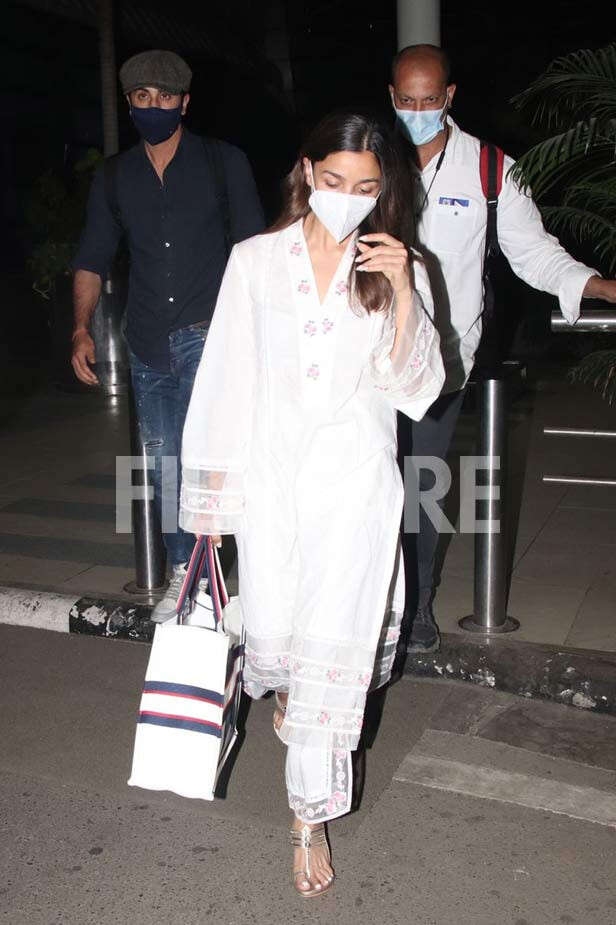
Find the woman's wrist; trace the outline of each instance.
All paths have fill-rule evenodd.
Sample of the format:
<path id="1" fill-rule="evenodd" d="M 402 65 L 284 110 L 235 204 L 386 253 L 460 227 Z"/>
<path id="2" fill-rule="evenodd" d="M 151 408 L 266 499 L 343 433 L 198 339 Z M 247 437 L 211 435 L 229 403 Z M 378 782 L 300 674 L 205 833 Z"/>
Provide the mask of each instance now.
<path id="1" fill-rule="evenodd" d="M 413 294 L 409 283 L 397 290 L 394 290 L 394 304 L 396 316 L 409 313 L 411 309 L 413 301 Z"/>

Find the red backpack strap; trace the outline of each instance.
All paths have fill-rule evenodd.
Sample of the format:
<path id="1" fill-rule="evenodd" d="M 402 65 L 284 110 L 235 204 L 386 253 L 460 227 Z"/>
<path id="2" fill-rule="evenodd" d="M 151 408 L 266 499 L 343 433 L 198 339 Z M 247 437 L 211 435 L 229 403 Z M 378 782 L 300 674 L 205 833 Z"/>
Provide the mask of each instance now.
<path id="1" fill-rule="evenodd" d="M 486 249 L 485 256 L 487 264 L 487 258 L 500 252 L 497 233 L 497 206 L 500 193 L 502 189 L 504 162 L 504 152 L 496 146 L 484 141 L 480 141 L 480 174 L 482 189 L 487 205 Z"/>
<path id="2" fill-rule="evenodd" d="M 485 141 L 480 141 L 480 173 L 482 188 L 486 200 L 490 201 L 498 198 L 502 189 L 503 174 L 504 168 L 504 154 L 503 150 L 496 146 Z"/>

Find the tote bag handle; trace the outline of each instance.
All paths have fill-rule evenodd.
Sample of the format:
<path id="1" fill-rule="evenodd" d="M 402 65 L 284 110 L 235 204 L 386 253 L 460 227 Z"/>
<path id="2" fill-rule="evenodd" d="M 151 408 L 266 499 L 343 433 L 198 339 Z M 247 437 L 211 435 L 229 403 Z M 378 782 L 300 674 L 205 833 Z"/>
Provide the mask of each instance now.
<path id="1" fill-rule="evenodd" d="M 192 605 L 199 589 L 199 583 L 205 570 L 208 581 L 208 585 L 212 601 L 215 624 L 217 631 L 222 624 L 222 610 L 228 604 L 229 599 L 222 571 L 218 550 L 213 544 L 210 536 L 198 535 L 187 569 L 185 578 L 177 601 L 176 608 L 178 623 L 182 624 L 192 609 Z"/>

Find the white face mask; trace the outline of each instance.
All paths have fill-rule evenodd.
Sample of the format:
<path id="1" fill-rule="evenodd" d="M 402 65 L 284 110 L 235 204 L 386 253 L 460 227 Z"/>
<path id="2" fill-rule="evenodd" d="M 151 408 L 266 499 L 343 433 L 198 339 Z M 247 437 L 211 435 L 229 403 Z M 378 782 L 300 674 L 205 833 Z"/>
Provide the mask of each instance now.
<path id="1" fill-rule="evenodd" d="M 309 201 L 310 208 L 336 241 L 340 243 L 357 228 L 376 206 L 378 197 L 348 194 L 331 190 L 315 190 L 311 167 L 311 174 L 310 183 L 312 191 Z"/>

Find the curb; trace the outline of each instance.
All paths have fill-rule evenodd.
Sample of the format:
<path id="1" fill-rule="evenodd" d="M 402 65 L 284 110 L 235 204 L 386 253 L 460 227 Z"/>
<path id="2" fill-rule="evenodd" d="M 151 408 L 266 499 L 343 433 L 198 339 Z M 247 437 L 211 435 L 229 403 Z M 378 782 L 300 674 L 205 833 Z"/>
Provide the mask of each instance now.
<path id="1" fill-rule="evenodd" d="M 58 593 L 0 586 L 0 622 L 24 627 L 146 642 L 151 642 L 155 626 L 150 620 L 152 606 L 92 597 L 80 597 L 64 595 Z"/>
<path id="2" fill-rule="evenodd" d="M 514 641 L 506 637 L 485 640 L 452 634 L 442 634 L 441 651 L 430 655 L 408 655 L 403 668 L 395 671 L 393 677 L 410 676 L 459 680 L 532 699 L 543 699 L 595 712 L 616 715 L 616 653 Z M 78 597 L 49 592 L 0 586 L 0 622 L 26 627 L 151 643 L 155 626 L 150 619 L 152 606 L 92 597 Z"/>
<path id="3" fill-rule="evenodd" d="M 616 653 L 516 641 L 503 637 L 488 640 L 454 634 L 442 634 L 441 650 L 437 653 L 426 655 L 408 655 L 403 671 L 405 675 L 460 680 L 529 698 L 543 699 L 595 712 L 616 715 Z"/>

